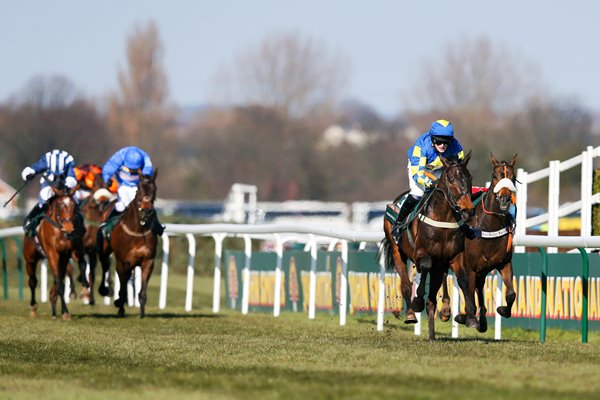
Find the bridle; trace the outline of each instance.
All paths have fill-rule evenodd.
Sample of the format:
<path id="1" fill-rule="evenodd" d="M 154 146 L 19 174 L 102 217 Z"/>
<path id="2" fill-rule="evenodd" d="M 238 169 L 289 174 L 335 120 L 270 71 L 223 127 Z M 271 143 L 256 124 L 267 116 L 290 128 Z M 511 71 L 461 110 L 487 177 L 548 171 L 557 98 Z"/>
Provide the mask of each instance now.
<path id="1" fill-rule="evenodd" d="M 458 199 L 465 195 L 461 193 L 458 198 L 454 195 L 450 189 L 450 185 L 452 184 L 448 178 L 449 172 L 452 168 L 457 168 L 461 166 L 461 164 L 456 165 L 451 165 L 447 167 L 443 175 L 443 180 L 446 191 L 439 187 L 439 183 L 434 186 L 434 191 L 440 191 L 443 195 L 446 201 L 450 207 L 456 214 L 460 214 L 463 210 L 458 203 Z"/>
<path id="2" fill-rule="evenodd" d="M 496 165 L 495 168 L 502 167 L 503 169 L 503 177 L 496 182 L 493 189 L 495 196 L 494 198 L 498 204 L 500 204 L 501 198 L 500 194 L 501 189 L 506 188 L 511 191 L 511 201 L 514 197 L 514 193 L 516 192 L 516 188 L 513 181 L 508 176 L 508 168 L 511 168 L 513 171 L 513 178 L 514 176 L 514 171 L 513 167 L 509 165 L 505 160 Z M 482 207 L 484 212 L 489 215 L 495 215 L 505 217 L 509 212 L 509 208 L 502 212 L 496 212 L 489 210 L 485 210 L 485 198 L 482 201 Z M 488 195 L 486 193 L 484 196 Z"/>

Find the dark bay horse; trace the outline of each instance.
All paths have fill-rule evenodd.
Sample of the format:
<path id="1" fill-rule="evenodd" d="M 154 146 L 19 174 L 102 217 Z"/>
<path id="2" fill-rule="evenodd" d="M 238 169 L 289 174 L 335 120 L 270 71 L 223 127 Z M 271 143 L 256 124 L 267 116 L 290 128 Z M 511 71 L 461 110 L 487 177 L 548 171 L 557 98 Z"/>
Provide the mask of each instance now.
<path id="1" fill-rule="evenodd" d="M 111 193 L 106 189 L 102 187 L 103 183 L 101 175 L 97 175 L 94 190 L 90 195 L 81 201 L 80 206 L 81 213 L 83 214 L 86 232 L 83 238 L 84 253 L 87 258 L 87 263 L 89 267 L 89 271 L 87 277 L 89 284 L 89 288 L 82 288 L 81 298 L 84 304 L 95 305 L 95 300 L 93 290 L 95 279 L 95 271 L 98 257 L 97 256 L 98 249 L 97 244 L 97 238 L 99 226 L 103 219 L 103 213 L 110 201 L 111 197 Z M 78 261 L 77 255 L 73 253 L 73 258 Z"/>
<path id="2" fill-rule="evenodd" d="M 429 340 L 435 340 L 434 322 L 436 306 L 436 296 L 449 266 L 457 276 L 462 290 L 467 294 L 474 280 L 457 257 L 464 249 L 464 235 L 461 226 L 468 219 L 473 208 L 471 199 L 472 177 L 467 167 L 472 152 L 469 152 L 462 161 L 441 159 L 445 167 L 433 190 L 426 194 L 413 214 L 418 214 L 401 234 L 396 245 L 392 233 L 393 223 L 384 218 L 384 230 L 385 236 L 380 246 L 388 268 L 394 267 L 401 279 L 401 292 L 407 307 L 405 323 L 417 323 L 415 312 L 421 312 L 425 306 L 423 299 L 427 274 L 430 274 L 430 287 L 427 302 L 427 310 L 429 321 Z M 416 265 L 417 271 L 422 273 L 421 283 L 414 299 L 411 303 L 411 283 L 408 276 L 407 263 L 408 257 Z M 474 302 L 466 306 L 468 315 L 467 324 L 476 327 L 475 309 Z"/>
<path id="3" fill-rule="evenodd" d="M 159 171 L 155 170 L 153 176 L 141 176 L 136 195 L 134 199 L 127 207 L 112 231 L 109 241 L 98 233 L 98 254 L 103 269 L 102 280 L 99 289 L 101 295 L 108 295 L 108 288 L 105 282 L 110 266 L 110 254 L 113 253 L 116 261 L 115 269 L 118 275 L 120 283 L 119 297 L 114 303 L 118 310 L 118 314 L 121 318 L 125 313 L 124 306 L 127 301 L 127 283 L 136 266 L 140 266 L 142 271 L 142 282 L 139 294 L 140 312 L 140 317 L 144 318 L 148 283 L 154 267 L 154 259 L 157 251 L 158 235 L 152 231 L 152 227 L 157 217 L 154 205 L 156 198 L 156 187 L 155 180 Z M 109 212 L 107 209 L 104 216 L 106 218 Z"/>
<path id="4" fill-rule="evenodd" d="M 65 287 L 64 283 L 69 261 L 73 253 L 78 254 L 79 266 L 82 277 L 82 284 L 84 288 L 89 287 L 85 274 L 85 263 L 83 259 L 83 239 L 84 230 L 77 209 L 77 204 L 73 197 L 73 191 L 64 187 L 60 189 L 53 186 L 55 196 L 49 200 L 49 204 L 38 227 L 37 238 L 25 235 L 23 242 L 23 254 L 29 279 L 29 285 L 31 292 L 31 299 L 30 304 L 32 317 L 37 316 L 37 304 L 35 298 L 35 290 L 37 285 L 36 268 L 37 264 L 41 259 L 46 258 L 53 278 L 53 285 L 50 292 L 50 296 L 52 311 L 52 317 L 56 319 L 56 302 L 60 297 L 62 320 L 70 320 L 71 316 L 68 310 L 64 299 Z"/>
<path id="5" fill-rule="evenodd" d="M 498 161 L 494 155 L 490 152 L 490 159 L 493 167 L 491 184 L 488 191 L 484 193 L 481 201 L 476 204 L 474 216 L 467 222 L 470 226 L 480 231 L 481 235 L 476 239 L 466 239 L 464 250 L 460 255 L 465 266 L 476 274 L 475 290 L 477 294 L 479 306 L 479 322 L 478 331 L 483 332 L 487 331 L 487 323 L 484 290 L 486 276 L 495 269 L 499 271 L 506 288 L 505 300 L 507 306 L 499 306 L 496 311 L 505 318 L 511 318 L 511 309 L 516 297 L 513 282 L 512 256 L 513 252 L 512 238 L 514 233 L 514 221 L 508 210 L 514 201 L 516 176 L 514 168 L 517 157 L 516 153 L 510 162 Z M 465 324 L 465 314 L 457 316 L 456 321 Z M 474 302 L 474 294 L 471 290 L 469 295 Z"/>

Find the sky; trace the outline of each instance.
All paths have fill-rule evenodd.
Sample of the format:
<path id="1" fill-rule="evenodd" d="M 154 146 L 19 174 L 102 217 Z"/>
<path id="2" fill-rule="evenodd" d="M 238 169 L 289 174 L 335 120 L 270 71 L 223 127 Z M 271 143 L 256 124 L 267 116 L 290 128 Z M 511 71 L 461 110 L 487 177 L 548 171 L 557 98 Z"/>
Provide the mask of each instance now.
<path id="1" fill-rule="evenodd" d="M 464 38 L 486 37 L 494 44 L 508 49 L 538 67 L 541 79 L 552 96 L 575 100 L 593 112 L 600 111 L 600 2 L 575 0 L 550 2 L 538 0 L 470 1 L 401 1 L 305 0 L 299 1 L 269 0 L 169 1 L 147 0 L 96 1 L 74 0 L 0 0 L 0 103 L 22 90 L 30 79 L 36 76 L 63 75 L 87 96 L 98 99 L 117 88 L 117 71 L 125 66 L 126 43 L 135 26 L 153 20 L 157 23 L 165 52 L 164 62 L 170 91 L 170 100 L 183 107 L 207 104 L 214 91 L 214 80 L 219 68 L 231 64 L 237 55 L 255 47 L 266 37 L 281 32 L 296 32 L 322 42 L 327 48 L 345 56 L 350 64 L 350 76 L 345 95 L 371 106 L 383 115 L 395 115 L 403 109 L 402 96 L 410 91 L 423 61 L 444 62 L 442 55 L 447 46 Z"/>

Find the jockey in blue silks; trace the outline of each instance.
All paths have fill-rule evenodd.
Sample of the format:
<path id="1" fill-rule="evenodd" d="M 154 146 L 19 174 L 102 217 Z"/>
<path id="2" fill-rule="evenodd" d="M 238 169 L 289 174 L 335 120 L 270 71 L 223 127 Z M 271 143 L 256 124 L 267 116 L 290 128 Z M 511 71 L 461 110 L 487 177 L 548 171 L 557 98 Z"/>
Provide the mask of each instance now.
<path id="1" fill-rule="evenodd" d="M 26 233 L 31 236 L 34 234 L 40 215 L 45 211 L 48 202 L 55 194 L 51 187 L 58 176 L 62 176 L 65 180 L 65 185 L 72 190 L 77 184 L 74 171 L 75 163 L 73 157 L 66 151 L 55 149 L 42 155 L 37 162 L 23 169 L 21 174 L 23 181 L 29 181 L 35 178 L 36 175 L 43 174 L 40 180 L 41 185 L 38 202 L 29 213 L 25 219 L 23 227 Z"/>
<path id="2" fill-rule="evenodd" d="M 114 208 L 106 220 L 107 221 L 112 217 L 118 215 L 123 212 L 128 205 L 133 201 L 137 192 L 137 187 L 140 180 L 140 175 L 153 175 L 153 166 L 149 155 L 141 149 L 135 146 L 128 146 L 119 150 L 111 156 L 102 168 L 102 176 L 106 185 L 109 186 L 113 178 L 117 180 L 118 184 L 117 195 L 118 198 Z M 158 235 L 162 234 L 164 227 L 158 223 L 153 225 L 153 229 Z"/>
<path id="3" fill-rule="evenodd" d="M 397 223 L 403 223 L 406 218 L 424 194 L 432 188 L 435 182 L 441 176 L 443 165 L 439 157 L 463 159 L 464 155 L 462 147 L 458 140 L 454 136 L 454 129 L 451 123 L 443 118 L 434 122 L 429 130 L 420 136 L 414 145 L 409 148 L 408 153 L 408 171 L 410 192 L 403 203 L 398 214 Z"/>

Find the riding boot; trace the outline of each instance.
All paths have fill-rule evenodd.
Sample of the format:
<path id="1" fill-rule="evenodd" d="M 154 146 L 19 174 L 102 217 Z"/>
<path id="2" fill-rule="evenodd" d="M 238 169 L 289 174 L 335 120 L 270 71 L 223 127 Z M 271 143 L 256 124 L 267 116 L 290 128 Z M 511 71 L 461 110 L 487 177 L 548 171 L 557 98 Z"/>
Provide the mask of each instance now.
<path id="1" fill-rule="evenodd" d="M 402 204 L 392 231 L 393 236 L 397 239 L 400 235 L 405 226 L 405 220 L 412 211 L 415 205 L 419 202 L 419 198 L 415 197 L 409 193 L 406 198 Z"/>
<path id="2" fill-rule="evenodd" d="M 35 232 L 39 221 L 41 216 L 48 208 L 47 203 L 37 204 L 32 208 L 27 216 L 24 221 L 23 226 L 25 232 L 27 236 L 31 236 L 31 237 L 35 236 Z"/>
<path id="3" fill-rule="evenodd" d="M 105 238 L 109 239 L 110 233 L 115 224 L 113 221 L 117 218 L 116 217 L 121 215 L 123 213 L 116 210 L 116 207 L 113 207 L 110 212 L 109 214 L 104 221 L 99 226 L 99 228 L 102 232 Z"/>

